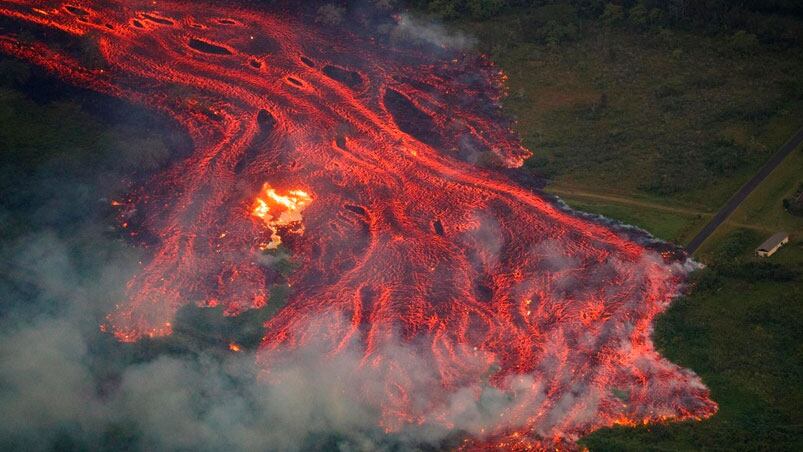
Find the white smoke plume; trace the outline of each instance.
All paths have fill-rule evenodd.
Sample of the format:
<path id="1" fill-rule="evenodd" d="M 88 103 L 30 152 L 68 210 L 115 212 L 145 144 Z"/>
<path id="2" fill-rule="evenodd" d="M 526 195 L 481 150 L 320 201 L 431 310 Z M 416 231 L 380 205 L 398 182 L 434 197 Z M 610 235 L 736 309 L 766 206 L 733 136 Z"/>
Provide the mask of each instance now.
<path id="1" fill-rule="evenodd" d="M 391 36 L 395 39 L 414 42 L 423 42 L 442 49 L 459 50 L 466 50 L 476 46 L 476 39 L 459 31 L 452 31 L 448 30 L 441 24 L 434 22 L 420 19 L 407 13 L 400 13 L 398 17 L 396 25 L 391 31 Z"/>

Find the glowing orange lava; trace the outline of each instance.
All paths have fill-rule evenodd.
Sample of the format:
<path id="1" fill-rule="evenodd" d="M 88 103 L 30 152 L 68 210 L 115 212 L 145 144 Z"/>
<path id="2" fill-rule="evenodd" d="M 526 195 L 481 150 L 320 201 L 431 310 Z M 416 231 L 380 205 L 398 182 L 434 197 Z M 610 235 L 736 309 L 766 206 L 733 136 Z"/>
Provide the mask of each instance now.
<path id="1" fill-rule="evenodd" d="M 148 255 L 126 286 L 126 296 L 109 315 L 106 329 L 122 341 L 169 334 L 175 314 L 183 305 L 222 306 L 226 316 L 265 306 L 276 285 L 262 248 L 281 246 L 300 264 L 286 282 L 293 287 L 287 304 L 267 322 L 257 359 L 267 374 L 292 360 L 295 351 L 316 348 L 324 361 L 359 355 L 355 382 L 362 401 L 377 410 L 377 427 L 393 433 L 416 427 L 470 432 L 464 447 L 571 448 L 577 438 L 602 426 L 709 417 L 717 408 L 699 377 L 659 356 L 651 340 L 652 322 L 681 290 L 690 266 L 683 253 L 664 252 L 640 235 L 567 210 L 543 195 L 512 180 L 510 174 L 530 155 L 500 111 L 504 75 L 484 58 L 472 54 L 396 43 L 396 33 L 373 35 L 322 26 L 311 19 L 274 8 L 269 12 L 188 1 L 13 0 L 0 2 L 0 17 L 34 30 L 24 33 L 0 27 L 0 51 L 36 63 L 71 83 L 151 107 L 172 116 L 190 135 L 195 151 L 154 175 L 115 205 L 128 234 Z M 102 65 L 74 51 L 97 47 Z M 52 38 L 58 33 L 66 40 L 90 42 L 94 45 L 61 45 Z"/>
<path id="2" fill-rule="evenodd" d="M 263 250 L 277 248 L 282 242 L 278 229 L 290 227 L 289 232 L 303 234 L 302 212 L 313 201 L 309 194 L 301 190 L 290 190 L 284 195 L 279 194 L 267 182 L 262 188 L 260 195 L 256 198 L 252 211 L 252 215 L 262 220 L 271 232 L 270 243 L 260 243 L 259 248 Z"/>

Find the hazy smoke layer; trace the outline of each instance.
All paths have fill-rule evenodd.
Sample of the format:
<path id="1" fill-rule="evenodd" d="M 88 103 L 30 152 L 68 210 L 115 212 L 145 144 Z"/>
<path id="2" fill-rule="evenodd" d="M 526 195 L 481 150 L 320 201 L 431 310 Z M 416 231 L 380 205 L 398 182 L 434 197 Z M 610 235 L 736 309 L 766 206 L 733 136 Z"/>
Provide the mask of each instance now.
<path id="1" fill-rule="evenodd" d="M 421 349 L 397 340 L 386 341 L 378 353 L 385 357 L 380 366 L 365 365 L 357 336 L 346 350 L 331 358 L 326 352 L 332 346 L 323 339 L 292 350 L 276 350 L 259 355 L 206 353 L 158 357 L 154 360 L 114 365 L 114 359 L 98 349 L 97 325 L 135 264 L 136 256 L 110 242 L 93 243 L 82 240 L 99 232 L 88 224 L 78 238 L 64 239 L 50 232 L 25 237 L 2 252 L 13 284 L 25 286 L 38 297 L 27 300 L 3 300 L 3 305 L 13 308 L 4 319 L 0 339 L 0 403 L 4 422 L 0 423 L 0 445 L 7 449 L 48 450 L 63 437 L 89 448 L 117 448 L 128 442 L 142 450 L 303 450 L 328 446 L 342 450 L 411 449 L 442 444 L 451 432 L 460 431 L 481 436 L 498 428 L 525 423 L 530 411 L 518 409 L 521 405 L 538 406 L 547 396 L 541 380 L 572 379 L 572 374 L 553 375 L 559 356 L 545 359 L 540 370 L 532 374 L 508 376 L 499 388 L 483 382 L 448 391 L 441 387 L 430 357 L 422 355 Z M 382 400 L 393 372 L 403 369 L 411 381 L 414 414 L 432 420 L 421 425 L 394 425 L 400 429 L 390 437 L 376 426 L 383 413 L 370 401 Z M 541 425 L 544 435 L 570 415 L 579 422 L 597 415 L 597 402 L 609 396 L 580 381 L 553 406 Z M 334 313 L 316 319 L 298 334 L 324 338 L 319 333 L 344 321 Z M 573 263 L 546 241 L 532 251 L 549 255 L 551 264 L 563 268 Z M 488 366 L 483 358 L 463 356 L 467 374 L 484 371 Z M 557 353 L 565 347 L 559 334 L 543 340 L 543 348 Z M 92 254 L 94 260 L 88 273 L 73 256 Z M 580 290 L 571 280 L 556 283 L 555 290 Z M 645 372 L 656 372 L 645 358 Z M 578 413 L 576 399 L 582 399 L 583 411 Z M 667 392 L 667 387 L 655 387 L 654 392 Z M 532 391 L 540 383 L 544 391 Z"/>
<path id="2" fill-rule="evenodd" d="M 432 22 L 425 22 L 409 14 L 400 14 L 396 25 L 392 30 L 392 36 L 414 42 L 419 41 L 442 48 L 446 48 L 460 50 L 464 50 L 473 47 L 476 43 L 476 39 L 472 37 L 459 32 L 451 32 L 440 24 Z"/>

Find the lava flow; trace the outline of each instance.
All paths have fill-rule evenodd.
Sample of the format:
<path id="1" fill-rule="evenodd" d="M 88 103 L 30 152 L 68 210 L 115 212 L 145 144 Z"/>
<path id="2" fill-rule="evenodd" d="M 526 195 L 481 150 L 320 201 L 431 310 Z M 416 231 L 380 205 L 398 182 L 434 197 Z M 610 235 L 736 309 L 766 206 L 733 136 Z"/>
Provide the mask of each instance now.
<path id="1" fill-rule="evenodd" d="M 0 50 L 38 64 L 71 83 L 154 108 L 171 116 L 187 130 L 195 151 L 150 178 L 119 206 L 127 226 L 151 255 L 126 287 L 127 298 L 109 314 L 107 328 L 123 341 L 170 334 L 173 317 L 182 305 L 223 306 L 228 316 L 267 305 L 272 285 L 271 269 L 264 265 L 265 250 L 282 246 L 299 265 L 288 278 L 293 290 L 287 304 L 268 322 L 257 358 L 268 380 L 297 351 L 314 344 L 323 361 L 357 353 L 359 371 L 371 379 L 355 381 L 364 404 L 377 410 L 377 427 L 393 433 L 426 428 L 469 432 L 472 445 L 512 448 L 571 446 L 579 436 L 604 426 L 707 417 L 717 409 L 698 377 L 658 356 L 650 339 L 652 322 L 678 292 L 687 274 L 685 258 L 666 258 L 634 236 L 566 210 L 492 168 L 520 166 L 529 155 L 499 111 L 503 74 L 479 56 L 407 43 L 391 25 L 374 36 L 317 24 L 314 20 L 279 10 L 258 11 L 196 2 L 1 0 L 0 18 L 26 28 L 26 34 L 0 27 Z"/>
<path id="2" fill-rule="evenodd" d="M 270 242 L 258 245 L 261 250 L 276 249 L 282 243 L 279 228 L 293 227 L 289 232 L 298 233 L 303 233 L 303 226 L 301 213 L 312 200 L 310 196 L 302 190 L 291 190 L 285 195 L 278 194 L 267 182 L 263 187 L 259 196 L 256 200 L 251 214 L 261 219 L 265 222 L 271 233 Z"/>

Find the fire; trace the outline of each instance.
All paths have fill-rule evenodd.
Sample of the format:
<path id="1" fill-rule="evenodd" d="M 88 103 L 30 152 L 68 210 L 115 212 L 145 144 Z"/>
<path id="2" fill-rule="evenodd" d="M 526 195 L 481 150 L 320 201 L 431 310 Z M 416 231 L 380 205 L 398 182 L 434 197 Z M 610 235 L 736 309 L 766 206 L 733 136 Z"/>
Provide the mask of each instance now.
<path id="1" fill-rule="evenodd" d="M 261 243 L 259 247 L 263 250 L 277 248 L 282 242 L 279 230 L 284 227 L 290 227 L 289 231 L 298 234 L 304 233 L 302 212 L 312 201 L 312 197 L 306 192 L 302 190 L 290 190 L 284 195 L 280 194 L 266 182 L 259 195 L 255 200 L 252 210 L 252 215 L 262 220 L 271 233 L 270 237 L 271 241 L 267 243 Z"/>
<path id="2" fill-rule="evenodd" d="M 455 395 L 480 403 L 488 386 L 511 397 L 495 418 L 475 427 L 478 436 L 464 447 L 569 448 L 578 437 L 605 426 L 709 417 L 718 408 L 697 376 L 659 356 L 651 341 L 652 323 L 685 283 L 685 256 L 681 253 L 661 253 L 637 235 L 574 214 L 491 167 L 517 168 L 530 154 L 499 110 L 504 75 L 484 58 L 466 53 L 394 47 L 394 41 L 321 26 L 313 19 L 278 10 L 296 2 L 275 2 L 271 9 L 252 10 L 190 1 L 133 2 L 126 0 L 13 0 L 0 6 L 0 17 L 22 26 L 0 28 L 0 51 L 36 63 L 72 83 L 167 113 L 188 132 L 195 149 L 112 203 L 131 240 L 147 254 L 102 328 L 125 342 L 172 333 L 171 321 L 182 306 L 202 300 L 232 316 L 271 303 L 273 290 L 287 292 L 286 304 L 265 324 L 257 360 L 268 372 L 297 350 L 312 344 L 330 360 L 361 353 L 359 372 L 376 372 L 374 389 L 360 394 L 377 411 L 377 426 L 393 433 L 409 426 L 459 428 L 448 412 Z M 258 247 L 268 250 L 283 244 L 292 259 L 304 262 L 279 284 L 264 262 L 273 258 L 249 249 L 264 236 Z M 46 40 L 66 34 L 95 43 L 103 67 L 86 67 L 72 46 L 54 45 Z M 417 357 L 416 367 L 397 360 L 401 347 Z M 36 33 L 21 33 L 24 23 L 36 28 Z M 247 190 L 271 180 L 255 195 Z M 424 370 L 434 375 L 422 384 Z"/>
<path id="3" fill-rule="evenodd" d="M 240 345 L 236 343 L 233 342 L 228 345 L 229 350 L 233 352 L 240 352 L 242 349 Z"/>

